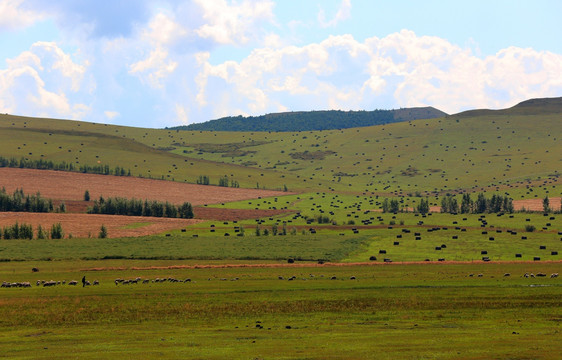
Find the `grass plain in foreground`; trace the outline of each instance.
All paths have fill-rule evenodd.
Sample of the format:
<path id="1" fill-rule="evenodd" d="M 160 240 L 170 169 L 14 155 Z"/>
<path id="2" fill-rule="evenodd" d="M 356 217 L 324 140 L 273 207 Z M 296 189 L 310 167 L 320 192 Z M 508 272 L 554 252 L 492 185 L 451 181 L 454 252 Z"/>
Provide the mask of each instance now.
<path id="1" fill-rule="evenodd" d="M 257 268 L 166 268 L 169 264 L 182 265 L 176 261 L 112 261 L 21 262 L 0 264 L 0 277 L 33 280 L 43 278 L 57 280 L 80 278 L 84 273 L 90 280 L 98 279 L 101 285 L 83 288 L 63 285 L 50 288 L 0 289 L 0 346 L 5 357 L 45 359 L 110 357 L 145 359 L 153 358 L 314 359 L 366 359 L 432 358 L 447 359 L 517 358 L 556 359 L 561 351 L 560 334 L 562 285 L 559 278 L 523 278 L 525 272 L 549 274 L 560 270 L 560 263 L 445 264 L 305 267 Z M 193 280 L 188 283 L 154 283 L 116 286 L 112 281 L 118 277 L 151 279 L 169 277 Z M 152 270 L 138 270 L 140 264 L 153 265 Z M 38 266 L 42 271 L 31 274 L 30 266 Z M 95 268 L 99 271 L 83 271 Z"/>

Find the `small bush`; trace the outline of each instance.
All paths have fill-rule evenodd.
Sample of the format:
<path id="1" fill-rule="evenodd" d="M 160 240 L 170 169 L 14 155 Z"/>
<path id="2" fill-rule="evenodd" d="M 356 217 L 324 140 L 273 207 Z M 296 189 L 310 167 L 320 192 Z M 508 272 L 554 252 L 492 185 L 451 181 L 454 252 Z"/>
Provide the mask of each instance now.
<path id="1" fill-rule="evenodd" d="M 100 230 L 99 235 L 98 237 L 102 239 L 107 238 L 108 234 L 107 229 L 102 223 Z"/>
<path id="2" fill-rule="evenodd" d="M 51 228 L 51 239 L 62 239 L 64 235 L 63 228 L 62 230 L 62 225 L 59 223 L 55 223 L 57 224 L 53 224 Z"/>
<path id="3" fill-rule="evenodd" d="M 527 224 L 529 225 L 525 225 L 525 231 L 528 232 L 534 232 L 536 229 L 537 228 L 533 225 Z"/>

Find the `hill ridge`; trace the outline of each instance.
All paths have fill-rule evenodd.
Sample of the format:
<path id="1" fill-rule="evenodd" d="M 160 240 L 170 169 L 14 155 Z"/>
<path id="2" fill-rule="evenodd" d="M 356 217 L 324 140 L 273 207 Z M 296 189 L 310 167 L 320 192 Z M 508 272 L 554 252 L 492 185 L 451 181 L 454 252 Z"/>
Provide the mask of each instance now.
<path id="1" fill-rule="evenodd" d="M 353 111 L 331 110 L 301 111 L 273 113 L 257 116 L 230 116 L 195 124 L 169 128 L 175 130 L 202 130 L 225 131 L 281 131 L 285 132 L 296 131 L 312 131 L 342 129 L 380 125 L 404 121 L 436 118 L 446 116 L 447 114 L 433 107 L 422 107 L 404 108 L 391 110 Z"/>
<path id="2" fill-rule="evenodd" d="M 449 116 L 456 117 L 461 116 L 465 117 L 489 115 L 522 115 L 545 114 L 551 114 L 562 113 L 562 97 L 553 97 L 551 98 L 534 98 L 523 101 L 509 108 L 499 109 L 473 109 L 450 115 Z"/>

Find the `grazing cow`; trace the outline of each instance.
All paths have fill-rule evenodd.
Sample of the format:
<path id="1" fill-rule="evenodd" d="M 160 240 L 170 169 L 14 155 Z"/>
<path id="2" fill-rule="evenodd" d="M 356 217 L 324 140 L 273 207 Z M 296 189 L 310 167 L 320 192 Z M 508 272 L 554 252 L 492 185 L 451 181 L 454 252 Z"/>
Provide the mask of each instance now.
<path id="1" fill-rule="evenodd" d="M 559 274 L 558 273 L 554 273 L 552 274 L 551 274 L 550 278 L 555 278 L 559 276 Z"/>
<path id="2" fill-rule="evenodd" d="M 507 277 L 511 276 L 510 275 L 510 273 L 506 273 L 502 276 Z"/>
<path id="3" fill-rule="evenodd" d="M 98 280 L 94 280 L 93 285 L 99 285 L 99 281 Z"/>
<path id="4" fill-rule="evenodd" d="M 78 283 L 76 280 L 73 280 L 69 282 L 68 285 L 76 286 Z"/>

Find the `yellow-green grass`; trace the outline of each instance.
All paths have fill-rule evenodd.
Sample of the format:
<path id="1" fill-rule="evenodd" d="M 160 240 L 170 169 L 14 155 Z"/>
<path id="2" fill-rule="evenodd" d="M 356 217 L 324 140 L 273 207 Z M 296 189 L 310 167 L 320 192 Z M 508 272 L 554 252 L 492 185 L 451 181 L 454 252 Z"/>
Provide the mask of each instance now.
<path id="1" fill-rule="evenodd" d="M 487 257 L 492 261 L 534 260 L 536 256 L 542 261 L 562 261 L 562 218 L 558 213 L 549 215 L 520 213 L 508 214 L 499 217 L 495 214 L 434 214 L 426 216 L 410 213 L 388 214 L 359 212 L 360 218 L 354 218 L 356 225 L 307 224 L 302 218 L 286 217 L 267 218 L 262 221 L 208 222 L 163 234 L 136 238 L 36 240 L 0 240 L 0 259 L 8 260 L 73 259 L 102 259 L 106 258 L 141 259 L 240 259 L 283 260 L 291 258 L 299 260 L 317 260 L 353 262 L 367 261 L 374 255 L 380 263 L 386 258 L 395 261 L 436 261 L 440 259 L 459 261 L 474 261 Z M 535 226 L 534 231 L 527 231 L 526 225 Z M 372 221 L 365 225 L 361 220 Z M 335 219 L 347 219 L 340 215 Z M 275 227 L 278 235 L 273 235 Z M 260 236 L 255 231 L 259 228 Z"/>
<path id="2" fill-rule="evenodd" d="M 283 185 L 279 179 L 279 174 L 271 171 L 211 162 L 205 160 L 190 158 L 174 154 L 156 147 L 149 146 L 128 137 L 121 137 L 105 129 L 112 127 L 103 125 L 69 121 L 21 118 L 13 121 L 5 116 L 0 116 L 0 156 L 8 158 L 40 160 L 71 163 L 77 168 L 84 165 L 93 166 L 108 165 L 112 171 L 117 166 L 130 170 L 133 176 L 171 180 L 195 183 L 200 174 L 210 176 L 212 184 L 218 184 L 218 179 L 224 176 L 236 181 L 243 187 L 252 188 L 256 187 L 282 189 Z M 123 128 L 134 133 L 134 128 Z M 146 130 L 156 132 L 163 130 Z"/>
<path id="3" fill-rule="evenodd" d="M 48 288 L 0 289 L 0 344 L 2 355 L 11 358 L 57 359 L 64 358 L 179 358 L 240 359 L 256 358 L 295 359 L 435 358 L 442 359 L 511 358 L 557 359 L 562 349 L 559 339 L 562 289 L 560 278 L 523 278 L 525 272 L 552 274 L 559 271 L 560 263 L 393 265 L 310 268 L 249 268 L 132 270 L 128 261 L 110 263 L 129 270 L 83 271 L 79 269 L 102 267 L 107 262 L 44 262 L 0 263 L 0 277 L 33 282 L 38 279 L 79 280 L 84 275 L 91 281 L 97 278 L 101 285 L 84 288 L 64 285 Z M 190 278 L 190 283 L 156 283 L 116 286 L 113 281 L 117 277 L 151 279 L 166 277 L 181 279 Z M 31 274 L 32 265 L 41 270 Z"/>
<path id="4" fill-rule="evenodd" d="M 137 154 L 154 152 L 154 159 L 146 164 L 123 154 L 114 157 L 104 153 L 104 160 L 116 165 L 132 168 L 133 173 L 147 176 L 149 168 L 153 176 L 193 182 L 198 175 L 209 175 L 216 184 L 220 175 L 231 176 L 245 187 L 265 186 L 270 188 L 315 189 L 345 191 L 357 193 L 368 192 L 402 195 L 435 191 L 444 192 L 462 189 L 469 191 L 493 190 L 497 186 L 510 185 L 525 189 L 525 179 L 547 178 L 551 175 L 559 175 L 561 160 L 558 155 L 562 147 L 559 112 L 534 114 L 512 112 L 508 113 L 478 113 L 474 116 L 451 116 L 439 119 L 423 120 L 356 129 L 293 133 L 173 131 L 122 127 L 76 122 L 2 116 L 0 120 L 6 137 L 21 140 L 1 146 L 5 156 L 24 156 L 36 158 L 43 152 L 40 147 L 29 152 L 21 146 L 30 130 L 51 131 L 63 149 L 57 152 L 58 147 L 44 156 L 49 159 L 74 160 L 76 154 L 68 154 L 66 134 L 78 132 L 78 138 L 94 138 L 100 143 L 123 140 L 127 143 L 145 146 L 144 150 L 134 147 Z M 10 133 L 10 129 L 18 129 L 25 132 Z M 187 165 L 179 164 L 179 159 L 187 160 Z M 25 146 L 39 143 L 34 139 Z M 87 157 L 78 161 L 94 161 Z M 306 156 L 294 155 L 307 152 Z"/>

